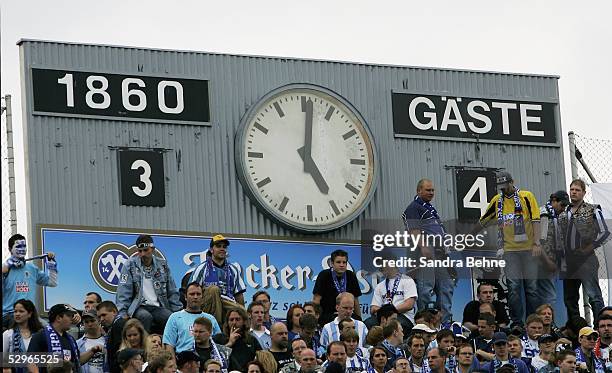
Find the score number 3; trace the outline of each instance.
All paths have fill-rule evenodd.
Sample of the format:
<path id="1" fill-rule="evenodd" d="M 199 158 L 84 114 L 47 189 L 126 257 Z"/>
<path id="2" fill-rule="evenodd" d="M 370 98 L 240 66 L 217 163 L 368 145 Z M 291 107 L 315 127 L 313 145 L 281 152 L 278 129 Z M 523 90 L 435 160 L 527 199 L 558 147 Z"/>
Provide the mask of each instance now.
<path id="1" fill-rule="evenodd" d="M 179 114 L 183 112 L 184 108 L 183 87 L 180 82 L 163 80 L 157 84 L 157 97 L 159 110 L 164 113 L 171 114 Z M 109 83 L 106 77 L 98 75 L 87 76 L 86 83 L 88 90 L 85 97 L 86 104 L 93 109 L 107 109 L 111 103 L 111 96 L 107 91 Z M 121 83 L 122 101 L 123 107 L 127 110 L 135 112 L 140 112 L 145 110 L 147 105 L 147 98 L 145 92 L 137 88 L 130 89 L 130 85 L 135 85 L 141 88 L 146 86 L 145 82 L 141 79 L 137 78 L 124 78 Z M 62 77 L 57 80 L 58 84 L 62 84 L 66 86 L 66 102 L 68 107 L 74 107 L 74 93 L 73 74 L 67 73 Z M 176 107 L 172 108 L 166 105 L 165 96 L 165 91 L 167 87 L 174 88 L 176 97 Z M 130 102 L 130 97 L 138 97 L 138 104 L 134 105 Z M 101 102 L 94 101 L 94 97 L 101 98 Z"/>
<path id="2" fill-rule="evenodd" d="M 131 170 L 136 170 L 142 168 L 144 172 L 140 175 L 139 180 L 146 186 L 143 188 L 137 187 L 132 185 L 132 190 L 137 196 L 142 197 L 146 197 L 151 193 L 153 185 L 150 179 L 151 173 L 151 167 L 149 163 L 144 160 L 140 159 L 134 161 L 131 165 Z"/>

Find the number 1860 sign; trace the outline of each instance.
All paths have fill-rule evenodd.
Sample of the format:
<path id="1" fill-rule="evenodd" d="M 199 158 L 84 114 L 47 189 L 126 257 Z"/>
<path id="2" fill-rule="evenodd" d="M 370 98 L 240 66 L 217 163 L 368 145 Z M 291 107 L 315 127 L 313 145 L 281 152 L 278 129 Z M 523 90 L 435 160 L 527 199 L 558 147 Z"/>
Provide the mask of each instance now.
<path id="1" fill-rule="evenodd" d="M 208 89 L 208 81 L 204 80 L 152 77 L 153 76 L 131 76 L 103 73 L 32 68 L 34 114 L 70 116 L 105 117 L 121 119 L 161 122 L 176 122 L 194 124 L 204 124 L 210 121 Z"/>

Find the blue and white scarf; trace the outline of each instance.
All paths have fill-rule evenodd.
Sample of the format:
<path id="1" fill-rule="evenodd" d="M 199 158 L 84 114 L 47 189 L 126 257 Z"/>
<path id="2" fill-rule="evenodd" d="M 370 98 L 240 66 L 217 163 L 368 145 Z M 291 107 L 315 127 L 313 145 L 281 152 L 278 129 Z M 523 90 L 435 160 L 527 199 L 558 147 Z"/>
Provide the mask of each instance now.
<path id="1" fill-rule="evenodd" d="M 400 348 L 392 345 L 386 340 L 387 339 L 383 340 L 382 344 L 386 349 L 394 354 L 395 359 L 402 357 L 405 357 L 405 355 L 404 351 Z"/>
<path id="2" fill-rule="evenodd" d="M 443 224 L 440 216 L 434 206 L 429 202 L 425 201 L 420 197 L 418 195 L 413 198 L 416 202 L 424 207 L 436 221 L 440 227 L 442 231 L 442 235 L 443 234 L 447 233 Z"/>
<path id="3" fill-rule="evenodd" d="M 520 190 L 516 187 L 512 196 L 515 205 L 513 222 L 514 226 L 514 242 L 526 242 L 528 239 L 525 229 L 525 225 L 522 213 L 522 206 L 520 202 L 519 194 Z M 499 196 L 497 208 L 498 230 L 497 245 L 498 249 L 504 249 L 504 216 L 503 212 L 504 196 L 503 191 Z"/>
<path id="4" fill-rule="evenodd" d="M 18 354 L 26 352 L 26 350 L 25 345 L 18 326 L 15 326 L 14 330 L 13 328 L 12 344 L 10 352 L 16 354 Z M 27 369 L 22 367 L 23 368 L 15 368 L 17 373 L 23 373 L 27 372 Z"/>
<path id="5" fill-rule="evenodd" d="M 389 286 L 390 279 L 386 279 L 385 282 L 386 295 L 385 298 L 385 304 L 393 304 L 393 299 L 397 291 L 401 278 L 402 274 L 398 273 L 395 278 L 392 288 L 392 290 L 390 290 L 388 284 Z"/>
<path id="6" fill-rule="evenodd" d="M 213 262 L 212 257 L 207 255 L 204 269 L 202 274 L 200 275 L 203 281 L 197 281 L 202 283 L 205 288 L 212 285 L 219 285 L 219 276 Z M 233 293 L 235 285 L 235 279 L 229 263 L 226 259 L 223 265 L 223 269 L 225 273 L 227 284 L 226 282 L 227 289 L 226 294 L 222 294 L 232 299 L 235 299 Z"/>
<path id="7" fill-rule="evenodd" d="M 412 372 L 415 372 L 420 369 L 420 373 L 428 373 L 432 370 L 429 367 L 428 362 L 426 357 L 422 357 L 422 366 L 417 369 L 413 361 L 413 357 L 411 355 L 408 359 L 411 369 Z"/>
<path id="8" fill-rule="evenodd" d="M 331 267 L 330 271 L 333 283 L 338 294 L 345 292 L 346 292 L 347 286 L 347 276 L 346 272 L 347 271 L 343 272 L 341 281 L 339 282 L 337 277 L 338 277 L 335 272 Z"/>
<path id="9" fill-rule="evenodd" d="M 493 373 L 498 371 L 497 370 L 502 367 L 502 361 L 500 361 L 496 356 L 493 361 L 490 363 L 489 372 Z M 509 357 L 509 363 L 510 365 L 511 363 L 514 368 L 514 373 L 518 373 L 518 364 L 516 363 L 516 359 L 512 357 Z"/>
<path id="10" fill-rule="evenodd" d="M 211 347 L 211 359 L 217 361 L 222 364 L 222 366 L 221 371 L 227 373 L 228 371 L 228 362 L 220 352 L 217 346 L 213 340 L 209 338 L 209 342 Z M 195 339 L 194 341 L 193 348 L 192 350 L 197 353 Z"/>
<path id="11" fill-rule="evenodd" d="M 594 361 L 594 368 L 595 372 L 592 373 L 604 373 L 605 369 L 603 364 L 601 360 L 596 357 L 593 351 L 592 352 L 591 358 L 592 357 Z M 580 363 L 588 363 L 587 359 L 582 350 L 580 347 L 575 350 L 576 357 L 576 361 Z"/>
<path id="12" fill-rule="evenodd" d="M 61 344 L 60 337 L 56 331 L 50 325 L 44 327 L 44 332 L 46 337 L 48 349 L 50 353 L 54 354 L 58 354 L 64 358 L 63 348 Z M 79 360 L 80 355 L 78 347 L 74 338 L 69 334 L 65 332 L 65 336 L 68 340 L 70 345 L 71 356 L 71 360 L 73 364 L 74 370 L 78 372 L 80 367 Z"/>

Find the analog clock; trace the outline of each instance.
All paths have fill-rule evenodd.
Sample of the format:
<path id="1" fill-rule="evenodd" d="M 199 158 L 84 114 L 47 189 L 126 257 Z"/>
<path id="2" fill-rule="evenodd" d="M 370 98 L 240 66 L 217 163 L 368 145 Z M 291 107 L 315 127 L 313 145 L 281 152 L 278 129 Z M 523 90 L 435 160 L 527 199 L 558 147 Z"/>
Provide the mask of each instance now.
<path id="1" fill-rule="evenodd" d="M 367 205 L 373 194 L 377 183 L 377 155 L 372 137 L 363 118 L 349 102 L 329 90 L 313 85 L 296 84 L 279 88 L 266 95 L 247 112 L 236 137 L 236 162 L 238 175 L 248 195 L 264 212 L 278 222 L 292 229 L 310 233 L 328 231 L 341 227 L 357 217 Z"/>

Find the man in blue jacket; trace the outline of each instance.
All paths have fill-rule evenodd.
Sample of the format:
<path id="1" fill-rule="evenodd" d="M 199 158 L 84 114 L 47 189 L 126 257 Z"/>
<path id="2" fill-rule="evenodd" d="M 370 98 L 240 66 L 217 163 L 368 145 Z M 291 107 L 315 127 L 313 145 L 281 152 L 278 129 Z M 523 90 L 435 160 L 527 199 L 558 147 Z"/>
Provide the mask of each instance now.
<path id="1" fill-rule="evenodd" d="M 158 333 L 163 333 L 166 322 L 172 313 L 182 309 L 177 288 L 166 261 L 153 255 L 156 249 L 151 236 L 147 235 L 140 235 L 136 241 L 139 255 L 131 257 L 123 266 L 116 296 L 116 302 L 120 317 L 134 317 L 141 321 L 145 329 L 150 333 L 154 324 Z"/>
<path id="2" fill-rule="evenodd" d="M 489 363 L 483 365 L 482 370 L 490 373 L 494 373 L 503 366 L 508 365 L 512 365 L 516 373 L 529 373 L 529 369 L 525 363 L 521 359 L 512 357 L 509 352 L 507 335 L 502 332 L 495 332 L 493 339 L 493 347 L 495 354 L 494 359 Z"/>

